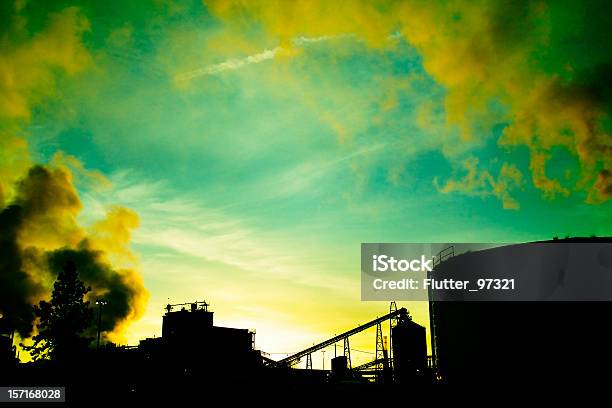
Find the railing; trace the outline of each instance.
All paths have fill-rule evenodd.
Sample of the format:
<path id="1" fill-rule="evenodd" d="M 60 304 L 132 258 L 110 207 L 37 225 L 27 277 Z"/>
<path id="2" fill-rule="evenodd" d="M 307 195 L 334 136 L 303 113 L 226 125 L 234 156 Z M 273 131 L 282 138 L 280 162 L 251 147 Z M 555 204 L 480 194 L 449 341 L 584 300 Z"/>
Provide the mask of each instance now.
<path id="1" fill-rule="evenodd" d="M 454 246 L 452 245 L 450 246 L 445 248 L 441 250 L 438 254 L 434 256 L 433 261 L 433 265 L 434 267 L 438 265 L 442 262 L 452 257 L 454 257 Z"/>

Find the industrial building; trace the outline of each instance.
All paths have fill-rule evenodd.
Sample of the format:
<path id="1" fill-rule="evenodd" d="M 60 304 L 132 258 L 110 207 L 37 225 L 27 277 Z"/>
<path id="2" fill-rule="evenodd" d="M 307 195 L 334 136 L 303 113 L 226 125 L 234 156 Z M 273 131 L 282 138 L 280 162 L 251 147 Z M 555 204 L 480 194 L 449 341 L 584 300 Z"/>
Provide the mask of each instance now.
<path id="1" fill-rule="evenodd" d="M 400 384 L 427 383 L 432 379 L 428 369 L 426 331 L 425 327 L 419 325 L 409 320 L 406 324 L 396 326 L 392 328 L 393 348 L 393 364 L 395 381 Z"/>
<path id="2" fill-rule="evenodd" d="M 257 390 L 263 387 L 278 392 L 293 393 L 297 390 L 320 389 L 330 390 L 336 387 L 364 390 L 377 390 L 381 386 L 396 386 L 408 389 L 419 384 L 430 382 L 431 376 L 427 361 L 425 328 L 412 321 L 406 308 L 398 308 L 392 302 L 389 313 L 279 360 L 274 360 L 255 348 L 253 330 L 215 326 L 209 303 L 201 302 L 167 305 L 162 320 L 162 336 L 141 340 L 138 346 L 120 346 L 105 344 L 90 351 L 70 367 L 54 364 L 37 363 L 19 364 L 4 372 L 14 383 L 43 383 L 52 379 L 57 385 L 68 384 L 70 393 L 84 399 L 103 385 L 107 396 L 138 398 L 147 398 L 163 390 L 171 390 L 191 394 L 204 390 L 208 392 L 236 387 L 241 390 Z M 372 361 L 359 365 L 354 365 L 351 358 L 350 338 L 374 327 L 377 335 L 372 340 Z M 326 370 L 312 367 L 312 354 L 330 347 L 336 348 L 338 344 L 343 346 Z M 302 368 L 297 368 L 300 362 L 305 363 Z"/>
<path id="3" fill-rule="evenodd" d="M 463 383 L 529 383 L 583 381 L 596 381 L 608 376 L 607 372 L 612 362 L 612 336 L 606 326 L 612 311 L 612 301 L 559 300 L 576 295 L 575 287 L 582 288 L 584 282 L 605 287 L 607 278 L 612 282 L 612 265 L 610 261 L 612 247 L 610 238 L 575 238 L 563 240 L 503 246 L 454 256 L 447 256 L 452 250 L 441 254 L 442 260 L 435 266 L 431 276 L 453 276 L 459 279 L 481 277 L 485 274 L 499 273 L 499 269 L 491 268 L 491 258 L 509 259 L 507 265 L 517 261 L 521 268 L 506 268 L 529 278 L 532 285 L 527 290 L 552 300 L 534 301 L 511 301 L 480 298 L 476 301 L 463 299 L 456 293 L 438 293 L 430 299 L 430 320 L 433 358 L 439 381 L 452 384 Z M 589 244 L 585 251 L 578 245 Z"/>
<path id="4" fill-rule="evenodd" d="M 389 313 L 289 356 L 277 361 L 264 359 L 265 365 L 270 368 L 287 368 L 293 366 L 302 359 L 306 359 L 306 370 L 300 370 L 293 369 L 287 372 L 291 376 L 300 371 L 312 371 L 312 354 L 325 348 L 339 343 L 343 344 L 342 354 L 335 357 L 332 361 L 331 373 L 322 372 L 327 382 L 353 382 L 361 380 L 362 384 L 369 382 L 381 384 L 398 384 L 409 386 L 431 382 L 431 373 L 428 366 L 426 335 L 424 327 L 414 322 L 405 308 L 397 309 L 395 302 L 391 302 Z M 376 352 L 373 360 L 362 365 L 354 366 L 351 360 L 350 338 L 372 327 L 376 328 L 375 348 Z M 382 323 L 389 322 L 391 348 L 387 344 L 387 336 L 383 335 Z"/>
<path id="5" fill-rule="evenodd" d="M 221 327 L 213 325 L 213 312 L 208 310 L 209 304 L 204 301 L 184 304 L 167 305 L 162 324 L 162 336 L 158 338 L 150 338 L 139 341 L 138 351 L 153 370 L 159 368 L 186 376 L 208 379 L 235 380 L 249 376 L 255 369 L 261 366 L 261 356 L 259 351 L 254 350 L 254 332 L 244 329 Z"/>
<path id="6" fill-rule="evenodd" d="M 537 295 L 555 301 L 513 301 L 491 299 L 489 294 L 474 294 L 476 301 L 454 292 L 437 291 L 430 296 L 431 357 L 427 354 L 426 329 L 412 320 L 407 310 L 391 303 L 388 313 L 277 360 L 256 349 L 253 330 L 215 326 L 210 305 L 204 301 L 166 306 L 162 321 L 161 337 L 142 339 L 137 347 L 120 347 L 110 344 L 90 351 L 79 367 L 68 370 L 49 364 L 18 364 L 3 373 L 17 383 L 44 382 L 51 378 L 59 384 L 72 384 L 73 392 L 82 391 L 84 398 L 101 384 L 116 395 L 153 395 L 158 390 L 194 390 L 238 387 L 242 390 L 268 388 L 275 391 L 290 391 L 340 387 L 364 390 L 378 390 L 381 386 L 398 387 L 403 390 L 415 390 L 434 383 L 491 383 L 495 384 L 557 382 L 605 379 L 612 363 L 611 334 L 605 326 L 612 311 L 612 301 L 559 300 L 560 296 L 571 296 L 576 283 L 591 278 L 605 280 L 596 284 L 605 287 L 606 270 L 612 283 L 611 240 L 592 238 L 509 245 L 457 254 L 450 247 L 437 255 L 430 277 L 441 279 L 448 275 L 469 280 L 486 272 L 491 276 L 514 271 L 516 277 L 527 276 L 529 280 L 528 296 Z M 375 329 L 371 360 L 358 365 L 352 357 L 351 338 L 370 329 Z M 14 356 L 13 341 L 6 330 L 0 333 L 0 354 L 2 366 L 8 367 Z M 328 348 L 335 350 L 331 365 L 322 370 L 312 366 L 312 355 Z M 491 268 L 493 258 L 509 260 L 498 268 Z M 578 244 L 589 243 L 587 253 L 578 249 Z"/>
<path id="7" fill-rule="evenodd" d="M 129 383 L 131 388 L 147 393 L 159 387 L 184 387 L 190 384 L 197 387 L 205 383 L 223 387 L 233 384 L 248 387 L 270 386 L 279 391 L 338 385 L 363 388 L 371 384 L 410 386 L 430 382 L 431 372 L 428 367 L 425 328 L 412 321 L 406 309 L 396 307 L 393 302 L 387 314 L 279 360 L 273 360 L 255 348 L 254 333 L 250 330 L 215 326 L 212 313 L 206 301 L 181 304 L 167 305 L 162 323 L 162 337 L 142 339 L 138 346 L 125 348 L 106 347 L 98 352 L 96 365 L 103 367 L 121 367 L 122 380 L 118 380 L 118 384 Z M 376 352 L 373 360 L 365 364 L 354 366 L 351 360 L 350 337 L 371 328 L 376 328 L 376 338 L 371 340 Z M 334 357 L 328 369 L 315 369 L 312 365 L 312 353 L 338 344 L 343 344 L 342 352 Z M 383 323 L 389 323 L 389 336 L 383 336 Z M 297 368 L 297 363 L 306 361 L 305 368 Z M 134 383 L 129 378 L 138 378 Z"/>

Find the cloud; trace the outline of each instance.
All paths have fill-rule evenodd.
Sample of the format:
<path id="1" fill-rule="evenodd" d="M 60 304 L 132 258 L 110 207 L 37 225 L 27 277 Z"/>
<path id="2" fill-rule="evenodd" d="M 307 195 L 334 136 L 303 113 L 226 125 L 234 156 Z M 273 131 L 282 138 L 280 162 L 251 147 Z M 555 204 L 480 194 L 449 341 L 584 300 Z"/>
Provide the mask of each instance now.
<path id="1" fill-rule="evenodd" d="M 612 160 L 612 137 L 609 129 L 605 129 L 605 121 L 609 119 L 609 108 L 612 101 L 609 78 L 612 74 L 612 66 L 608 67 L 599 66 L 594 69 L 598 72 L 581 74 L 570 80 L 564 81 L 557 77 L 551 79 L 543 80 L 516 102 L 517 110 L 514 122 L 505 129 L 499 141 L 502 146 L 528 146 L 530 153 L 530 165 L 534 185 L 542 190 L 546 196 L 553 197 L 557 194 L 569 195 L 569 187 L 562 185 L 560 181 L 551 179 L 546 174 L 546 166 L 553 157 L 552 152 L 554 148 L 562 146 L 577 156 L 580 166 L 578 183 L 588 191 L 587 200 L 592 203 L 605 202 L 611 195 L 605 184 L 597 184 L 601 174 L 609 171 Z"/>
<path id="2" fill-rule="evenodd" d="M 3 207 L 5 202 L 9 201 L 14 194 L 13 187 L 15 182 L 31 165 L 31 163 L 27 141 L 20 137 L 5 133 L 0 129 L 0 207 Z"/>
<path id="3" fill-rule="evenodd" d="M 122 197 L 122 203 L 137 210 L 143 222 L 131 241 L 136 244 L 156 249 L 155 253 L 169 251 L 186 256 L 223 264 L 231 268 L 237 268 L 255 277 L 260 276 L 281 280 L 289 280 L 294 284 L 338 289 L 352 284 L 349 279 L 319 271 L 317 260 L 312 260 L 286 242 L 286 237 L 251 227 L 248 221 L 228 214 L 225 209 L 206 206 L 198 199 L 186 193 L 178 194 L 171 186 L 143 181 L 137 181 L 134 174 L 118 173 L 111 178 L 113 185 L 113 197 Z M 105 207 L 105 194 L 90 193 L 87 197 L 87 208 Z"/>
<path id="4" fill-rule="evenodd" d="M 205 0 L 204 3 L 212 13 L 223 18 L 231 19 L 235 22 L 244 26 L 249 24 L 251 18 L 262 23 L 271 33 L 279 38 L 282 44 L 290 44 L 293 38 L 305 36 L 313 38 L 340 35 L 347 35 L 356 34 L 372 44 L 382 44 L 391 33 L 388 29 L 395 18 L 391 13 L 385 13 L 389 8 L 379 8 L 374 2 L 362 1 L 354 2 L 332 1 L 314 1 L 300 0 L 289 2 L 279 0 L 263 3 L 238 1 L 216 0 L 211 1 Z"/>
<path id="5" fill-rule="evenodd" d="M 91 57 L 81 41 L 82 34 L 89 29 L 89 23 L 77 7 L 70 7 L 58 12 L 50 14 L 43 30 L 33 34 L 27 31 L 28 21 L 21 13 L 20 2 L 16 2 L 9 15 L 3 16 L 2 21 L 5 25 L 0 43 L 0 118 L 29 119 L 32 106 L 53 95 L 56 90 L 56 72 L 62 72 L 68 75 L 73 75 L 81 71 L 91 63 Z"/>
<path id="6" fill-rule="evenodd" d="M 58 78 L 75 75 L 90 65 L 92 58 L 82 42 L 82 36 L 89 28 L 89 22 L 77 8 L 69 7 L 57 12 L 49 14 L 44 20 L 42 29 L 37 32 L 29 31 L 30 23 L 23 10 L 25 2 L 17 1 L 3 3 L 0 21 L 0 207 L 13 197 L 13 188 L 15 181 L 23 175 L 32 164 L 27 140 L 28 132 L 23 129 L 31 117 L 32 109 L 56 94 Z"/>
<path id="7" fill-rule="evenodd" d="M 364 147 L 355 149 L 340 156 L 325 160 L 319 159 L 313 159 L 305 160 L 293 167 L 279 174 L 274 174 L 268 179 L 264 180 L 259 189 L 268 193 L 262 195 L 263 199 L 270 199 L 287 198 L 297 194 L 312 193 L 317 191 L 318 186 L 322 185 L 326 180 L 330 181 L 334 180 L 338 172 L 342 170 L 350 169 L 352 163 L 365 157 L 382 153 L 386 149 L 390 147 L 382 143 L 378 143 Z"/>
<path id="8" fill-rule="evenodd" d="M 610 198 L 609 172 L 612 165 L 610 126 L 610 66 L 612 51 L 609 41 L 610 25 L 602 16 L 608 13 L 605 3 L 542 2 L 504 2 L 484 3 L 468 1 L 434 2 L 408 1 L 399 2 L 281 1 L 264 3 L 224 0 L 205 0 L 205 4 L 212 13 L 225 22 L 243 27 L 259 23 L 282 44 L 290 44 L 292 39 L 303 36 L 316 37 L 352 34 L 364 40 L 372 48 L 386 47 L 385 39 L 399 32 L 423 56 L 423 65 L 428 74 L 446 89 L 445 105 L 446 127 L 449 134 L 458 129 L 461 136 L 460 145 L 472 145 L 474 150 L 484 146 L 492 134 L 491 128 L 502 124 L 506 127 L 497 141 L 502 149 L 528 148 L 532 183 L 546 197 L 552 198 L 580 191 L 589 203 L 602 203 Z M 551 179 L 546 168 L 554 160 L 557 147 L 562 147 L 578 160 L 577 178 L 568 180 Z M 440 146 L 451 162 L 466 160 L 464 154 L 454 156 L 452 147 Z"/>
<path id="9" fill-rule="evenodd" d="M 444 185 L 440 186 L 437 178 L 433 180 L 436 187 L 441 193 L 446 193 L 460 192 L 468 195 L 485 197 L 488 196 L 494 196 L 502 201 L 503 208 L 508 209 L 516 210 L 520 208 L 519 202 L 512 196 L 512 191 L 523 188 L 523 176 L 519 169 L 514 165 L 506 163 L 502 164 L 497 177 L 495 177 L 487 170 L 478 169 L 479 160 L 474 157 L 470 157 L 463 163 L 463 167 L 467 172 L 464 176 L 458 179 L 448 179 Z"/>
<path id="10" fill-rule="evenodd" d="M 138 215 L 122 207 L 113 208 L 88 230 L 78 221 L 83 206 L 75 185 L 75 177 L 82 185 L 108 187 L 108 181 L 100 172 L 88 170 L 74 157 L 57 151 L 48 164 L 34 164 L 26 139 L 30 136 L 27 126 L 34 110 L 57 97 L 57 84 L 63 79 L 81 72 L 91 65 L 92 57 L 83 43 L 83 35 L 89 28 L 89 22 L 77 7 L 68 7 L 58 11 L 40 15 L 40 21 L 30 21 L 25 12 L 25 1 L 3 4 L 0 33 L 0 282 L 0 312 L 23 338 L 31 334 L 33 322 L 32 305 L 50 296 L 53 282 L 67 259 L 74 259 L 84 282 L 93 287 L 93 295 L 108 296 L 110 311 L 106 325 L 109 339 L 120 339 L 125 326 L 141 315 L 148 296 L 137 270 L 137 260 L 128 247 L 131 231 L 138 226 Z"/>

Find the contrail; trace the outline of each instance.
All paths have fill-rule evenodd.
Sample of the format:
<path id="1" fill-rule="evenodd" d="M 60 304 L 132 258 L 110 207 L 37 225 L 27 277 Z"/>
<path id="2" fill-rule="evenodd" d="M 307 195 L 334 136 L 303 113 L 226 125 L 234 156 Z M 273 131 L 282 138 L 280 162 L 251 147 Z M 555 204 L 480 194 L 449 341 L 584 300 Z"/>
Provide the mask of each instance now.
<path id="1" fill-rule="evenodd" d="M 179 75 L 175 78 L 179 81 L 184 81 L 203 76 L 212 75 L 226 71 L 230 71 L 242 68 L 247 65 L 260 63 L 264 61 L 270 60 L 275 58 L 279 52 L 283 51 L 283 47 L 279 46 L 272 49 L 267 49 L 259 53 L 240 58 L 230 59 L 226 61 L 201 68 Z M 355 36 L 352 34 L 344 34 L 340 35 L 329 35 L 317 37 L 297 37 L 292 40 L 292 44 L 297 47 L 319 42 L 342 38 L 350 38 Z"/>
<path id="2" fill-rule="evenodd" d="M 232 59 L 216 64 L 210 65 L 206 67 L 191 71 L 181 75 L 177 76 L 177 80 L 182 81 L 188 80 L 202 76 L 211 75 L 230 70 L 235 70 L 251 64 L 257 64 L 261 62 L 275 58 L 278 52 L 282 50 L 281 46 L 271 49 L 267 49 L 260 53 L 237 59 Z"/>

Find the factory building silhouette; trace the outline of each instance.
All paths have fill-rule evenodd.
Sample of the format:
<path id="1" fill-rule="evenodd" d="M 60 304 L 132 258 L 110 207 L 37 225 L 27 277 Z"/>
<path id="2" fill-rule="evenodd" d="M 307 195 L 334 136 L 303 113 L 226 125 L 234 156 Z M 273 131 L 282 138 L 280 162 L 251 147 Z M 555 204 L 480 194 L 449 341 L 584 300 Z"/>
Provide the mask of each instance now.
<path id="1" fill-rule="evenodd" d="M 267 378 L 277 384 L 295 385 L 349 382 L 356 384 L 365 384 L 369 379 L 379 383 L 404 383 L 413 382 L 426 375 L 427 359 L 425 328 L 412 321 L 406 309 L 393 306 L 389 313 L 334 337 L 277 361 L 270 358 L 255 348 L 255 333 L 251 330 L 215 326 L 212 313 L 207 302 L 195 302 L 186 304 L 168 305 L 162 322 L 162 337 L 143 339 L 135 350 L 147 362 L 151 372 L 181 373 L 183 378 L 205 379 L 211 381 L 250 381 L 255 377 L 260 381 Z M 381 354 L 376 359 L 362 367 L 351 365 L 349 337 L 373 327 L 377 329 L 377 347 Z M 312 368 L 312 354 L 340 342 L 344 343 L 343 353 L 331 359 L 331 371 Z M 389 321 L 394 350 L 389 350 L 387 344 L 382 341 L 382 324 Z M 294 365 L 303 360 L 307 362 L 306 369 L 296 369 Z M 181 353 L 188 353 L 188 358 L 181 358 Z"/>
<path id="2" fill-rule="evenodd" d="M 251 389 L 264 386 L 271 387 L 279 392 L 313 388 L 325 390 L 338 386 L 360 389 L 372 385 L 401 386 L 414 385 L 428 382 L 429 376 L 425 328 L 412 321 L 406 309 L 396 307 L 394 303 L 387 314 L 278 361 L 271 359 L 255 347 L 255 333 L 251 330 L 215 326 L 210 305 L 204 301 L 166 306 L 162 322 L 162 336 L 140 340 L 139 346 L 121 347 L 109 344 L 90 350 L 85 359 L 75 366 L 61 367 L 50 364 L 30 363 L 13 366 L 10 375 L 2 377 L 3 383 L 49 384 L 50 378 L 56 385 L 69 384 L 67 394 L 72 393 L 84 398 L 98 386 L 103 385 L 107 393 L 120 396 L 130 395 L 136 398 L 146 398 L 162 389 L 193 390 L 209 387 L 220 389 L 236 386 L 242 389 Z M 370 328 L 376 328 L 376 358 L 365 364 L 355 366 L 351 363 L 349 338 Z M 344 344 L 343 352 L 331 359 L 331 366 L 326 369 L 312 368 L 312 354 L 337 343 Z M 387 344 L 388 336 L 383 334 L 383 325 L 388 322 L 393 349 Z M 307 361 L 306 368 L 295 368 L 299 361 Z M 82 370 L 87 370 L 87 376 L 75 375 Z"/>
<path id="3" fill-rule="evenodd" d="M 169 373 L 180 373 L 184 376 L 212 380 L 217 378 L 240 379 L 246 379 L 261 362 L 260 353 L 254 347 L 254 332 L 244 329 L 213 326 L 213 312 L 209 310 L 209 304 L 203 301 L 186 304 L 172 305 L 167 305 L 162 325 L 162 336 L 157 338 L 150 338 L 141 340 L 137 350 L 153 370 L 161 369 Z"/>
<path id="4" fill-rule="evenodd" d="M 70 393 L 85 395 L 101 385 L 110 393 L 133 398 L 148 398 L 161 390 L 215 390 L 231 387 L 241 390 L 256 390 L 266 387 L 279 391 L 298 392 L 302 390 L 377 390 L 386 386 L 404 390 L 417 390 L 437 384 L 569 381 L 579 378 L 594 378 L 609 367 L 612 360 L 609 331 L 602 329 L 612 309 L 610 301 L 492 301 L 481 297 L 472 299 L 438 290 L 430 299 L 431 356 L 427 353 L 426 328 L 414 322 L 405 308 L 398 308 L 393 301 L 387 314 L 276 361 L 255 347 L 255 333 L 251 330 L 215 326 L 213 312 L 207 302 L 168 305 L 163 316 L 161 337 L 142 339 L 138 346 L 120 347 L 108 344 L 90 352 L 80 366 L 68 370 L 48 364 L 13 364 L 14 347 L 9 329 L 0 334 L 0 364 L 7 368 L 1 378 L 3 384 L 32 384 L 49 385 L 50 378 L 57 385 L 68 384 Z M 438 277 L 450 274 L 459 278 L 478 275 L 484 272 L 481 265 L 490 265 L 489 258 L 501 257 L 522 260 L 521 274 L 528 274 L 534 279 L 537 295 L 552 298 L 572 295 L 578 274 L 583 279 L 600 276 L 591 283 L 606 289 L 607 272 L 612 277 L 610 258 L 611 238 L 584 238 L 503 246 L 470 253 L 444 255 L 450 250 L 441 252 L 430 276 Z M 372 360 L 360 365 L 352 364 L 350 342 L 353 335 L 376 328 L 376 337 Z M 333 346 L 340 348 L 326 370 L 312 367 L 312 354 Z M 588 244 L 588 253 L 580 252 L 579 244 Z M 591 260 L 578 262 L 584 254 Z M 306 368 L 296 368 L 301 361 Z M 78 374 L 85 369 L 88 375 Z"/>

